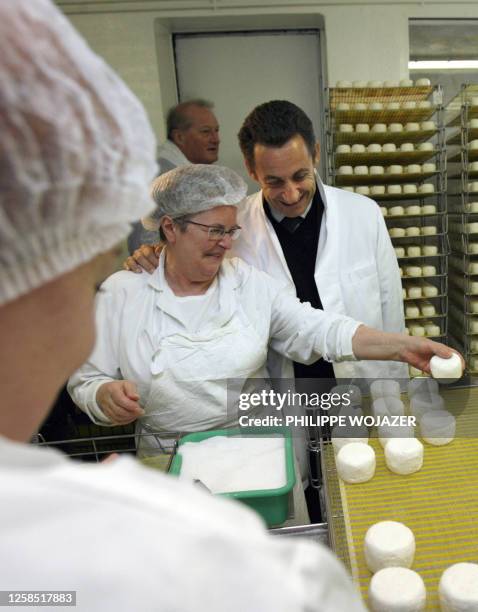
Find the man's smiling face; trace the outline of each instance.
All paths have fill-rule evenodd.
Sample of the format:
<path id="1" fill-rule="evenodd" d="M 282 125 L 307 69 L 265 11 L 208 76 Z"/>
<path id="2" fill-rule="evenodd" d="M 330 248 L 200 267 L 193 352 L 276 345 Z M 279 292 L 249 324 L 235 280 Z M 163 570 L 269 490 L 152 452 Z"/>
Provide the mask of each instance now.
<path id="1" fill-rule="evenodd" d="M 271 207 L 287 217 L 292 218 L 303 214 L 315 193 L 316 187 L 316 181 L 314 171 L 314 160 L 311 155 L 302 136 L 297 134 L 280 147 L 267 146 L 262 144 L 255 144 L 254 149 L 254 168 L 248 168 L 251 177 L 259 183 L 263 191 L 264 197 Z"/>

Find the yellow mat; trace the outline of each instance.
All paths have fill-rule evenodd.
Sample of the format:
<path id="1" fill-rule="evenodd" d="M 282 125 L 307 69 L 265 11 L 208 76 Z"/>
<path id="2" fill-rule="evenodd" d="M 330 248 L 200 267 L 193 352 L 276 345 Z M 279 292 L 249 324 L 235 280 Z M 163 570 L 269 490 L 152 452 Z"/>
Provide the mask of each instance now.
<path id="1" fill-rule="evenodd" d="M 387 469 L 382 447 L 376 438 L 369 441 L 376 452 L 377 466 L 374 478 L 369 482 L 357 485 L 344 484 L 336 475 L 333 453 L 331 446 L 325 447 L 324 458 L 329 506 L 329 523 L 333 548 L 349 568 L 366 602 L 371 575 L 365 564 L 363 549 L 364 534 L 372 524 L 384 520 L 395 520 L 405 524 L 413 531 L 416 541 L 416 555 L 412 568 L 422 576 L 427 588 L 427 610 L 439 610 L 437 587 L 442 572 L 451 564 L 464 561 L 478 562 L 478 393 L 465 391 L 443 393 L 447 409 L 457 414 L 457 438 L 450 444 L 440 447 L 425 444 L 424 464 L 420 472 L 407 476 L 395 475 Z"/>

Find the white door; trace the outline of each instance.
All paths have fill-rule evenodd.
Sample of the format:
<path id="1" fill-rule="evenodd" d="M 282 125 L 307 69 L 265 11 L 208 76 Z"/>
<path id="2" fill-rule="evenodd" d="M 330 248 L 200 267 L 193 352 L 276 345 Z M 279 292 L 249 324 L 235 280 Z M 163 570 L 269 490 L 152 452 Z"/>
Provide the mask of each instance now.
<path id="1" fill-rule="evenodd" d="M 246 115 L 258 104 L 275 99 L 286 99 L 300 106 L 312 120 L 317 140 L 320 136 L 320 123 L 322 118 L 320 104 L 321 63 L 318 31 L 283 31 L 277 32 L 178 34 L 174 36 L 177 77 L 180 101 L 198 97 L 210 100 L 215 104 L 215 113 L 219 121 L 221 141 L 219 163 L 232 168 L 246 178 L 246 173 L 237 140 L 237 134 Z M 252 192 L 257 187 L 252 181 L 248 180 Z"/>

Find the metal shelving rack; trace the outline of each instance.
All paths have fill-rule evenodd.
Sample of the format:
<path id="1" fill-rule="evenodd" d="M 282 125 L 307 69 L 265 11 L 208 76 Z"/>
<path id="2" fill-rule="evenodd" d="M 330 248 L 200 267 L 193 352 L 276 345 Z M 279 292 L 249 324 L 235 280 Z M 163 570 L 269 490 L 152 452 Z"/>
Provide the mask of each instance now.
<path id="1" fill-rule="evenodd" d="M 389 230 L 401 270 L 406 321 L 410 333 L 422 334 L 443 341 L 447 339 L 448 291 L 447 185 L 443 94 L 440 86 L 386 88 L 329 88 L 326 92 L 326 131 L 327 183 L 367 195 L 379 203 Z M 415 123 L 414 129 L 401 130 L 397 124 Z M 368 174 L 357 174 L 356 166 L 368 166 Z M 433 191 L 425 192 L 422 186 L 427 183 L 433 186 Z M 368 131 L 359 131 L 358 124 L 366 124 Z M 380 174 L 376 166 L 388 167 Z M 382 124 L 380 132 L 375 124 Z M 389 193 L 394 190 L 402 193 Z"/>
<path id="2" fill-rule="evenodd" d="M 449 317 L 450 341 L 464 354 L 467 366 L 467 374 L 474 378 L 478 377 L 478 84 L 463 84 L 457 96 L 451 100 L 446 109 L 448 168 L 449 235 L 452 252 L 450 259 L 450 313 Z"/>

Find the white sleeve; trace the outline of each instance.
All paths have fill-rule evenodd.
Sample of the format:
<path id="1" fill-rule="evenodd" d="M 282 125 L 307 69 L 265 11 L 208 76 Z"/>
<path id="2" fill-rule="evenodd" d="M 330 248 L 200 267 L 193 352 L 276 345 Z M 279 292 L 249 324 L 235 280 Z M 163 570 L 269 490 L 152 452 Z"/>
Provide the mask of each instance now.
<path id="1" fill-rule="evenodd" d="M 380 288 L 380 292 L 383 326 L 383 330 L 389 332 L 403 333 L 405 328 L 403 304 L 402 285 L 398 263 L 385 222 L 378 206 L 377 205 L 378 227 L 378 233 L 376 257 Z"/>
<path id="2" fill-rule="evenodd" d="M 294 361 L 307 364 L 312 363 L 321 357 L 330 362 L 338 362 L 346 360 L 355 360 L 352 348 L 352 339 L 355 332 L 361 323 L 346 316 L 330 313 L 314 308 L 308 303 L 301 303 L 298 298 L 292 295 L 276 281 L 264 274 L 272 289 L 271 325 L 270 334 L 270 346 L 279 353 Z"/>
<path id="3" fill-rule="evenodd" d="M 119 292 L 114 293 L 103 287 L 97 296 L 95 316 L 96 322 L 96 341 L 94 349 L 87 361 L 70 377 L 67 387 L 69 393 L 76 405 L 90 417 L 93 422 L 99 425 L 113 425 L 109 418 L 105 415 L 96 401 L 96 394 L 100 386 L 106 382 L 122 379 L 119 364 L 119 345 L 120 333 L 118 324 L 121 320 L 121 302 Z"/>

